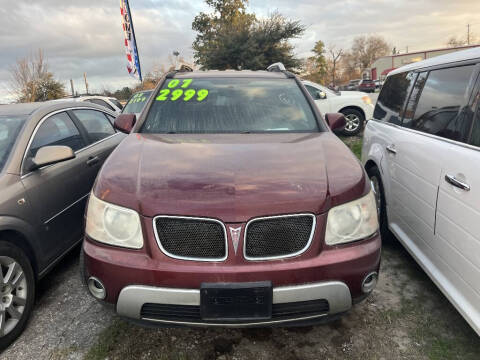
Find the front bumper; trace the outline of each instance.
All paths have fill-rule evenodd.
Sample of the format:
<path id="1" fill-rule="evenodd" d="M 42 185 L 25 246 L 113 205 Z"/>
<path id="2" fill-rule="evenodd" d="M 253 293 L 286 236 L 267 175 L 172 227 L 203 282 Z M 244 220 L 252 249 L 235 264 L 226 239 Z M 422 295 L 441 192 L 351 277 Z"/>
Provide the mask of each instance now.
<path id="1" fill-rule="evenodd" d="M 327 317 L 347 311 L 352 307 L 352 301 L 349 289 L 344 283 L 336 281 L 329 282 L 281 287 L 273 287 L 273 308 L 282 310 L 274 311 L 271 319 L 254 321 L 204 321 L 199 317 L 200 299 L 200 291 L 196 289 L 179 289 L 144 286 L 127 286 L 120 293 L 117 304 L 117 314 L 132 319 L 168 325 L 227 327 L 273 326 L 279 324 L 297 323 Z M 158 304 L 171 306 L 166 308 L 162 307 L 160 313 L 155 313 L 155 308 Z M 302 310 L 303 304 L 309 304 L 309 311 Z M 143 311 L 144 306 L 150 306 L 148 311 Z M 167 309 L 173 316 L 166 313 Z M 185 315 L 181 318 L 182 311 Z M 322 303 L 328 305 L 322 307 Z"/>

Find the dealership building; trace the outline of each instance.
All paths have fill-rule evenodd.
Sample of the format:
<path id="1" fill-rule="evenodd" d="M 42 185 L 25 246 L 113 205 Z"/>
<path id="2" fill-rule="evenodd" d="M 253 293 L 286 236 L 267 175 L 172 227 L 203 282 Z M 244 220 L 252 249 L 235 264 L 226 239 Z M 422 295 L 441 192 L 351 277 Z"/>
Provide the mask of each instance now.
<path id="1" fill-rule="evenodd" d="M 369 78 L 376 81 L 378 79 L 383 80 L 389 72 L 401 66 L 434 57 L 479 46 L 480 45 L 472 45 L 470 46 L 466 46 L 429 50 L 399 54 L 381 57 L 374 61 L 370 68 L 365 69 L 363 73 L 363 78 Z"/>

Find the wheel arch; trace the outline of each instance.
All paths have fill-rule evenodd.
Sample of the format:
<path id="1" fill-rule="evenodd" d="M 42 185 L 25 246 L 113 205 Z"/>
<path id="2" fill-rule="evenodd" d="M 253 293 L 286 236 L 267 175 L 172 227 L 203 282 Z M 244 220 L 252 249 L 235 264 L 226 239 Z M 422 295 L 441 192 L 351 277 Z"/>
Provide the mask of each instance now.
<path id="1" fill-rule="evenodd" d="M 364 167 L 368 174 L 368 171 L 374 167 L 380 168 L 379 167 L 374 160 L 370 159 L 365 163 Z"/>
<path id="2" fill-rule="evenodd" d="M 3 224 L 0 227 L 0 241 L 8 242 L 16 246 L 22 250 L 30 261 L 34 274 L 35 278 L 38 278 L 38 274 L 41 269 L 39 268 L 40 266 L 38 256 L 38 251 L 32 243 L 32 237 L 28 235 L 29 231 L 24 231 L 25 229 L 18 228 L 17 226 L 8 226 L 7 224 Z M 5 218 L 0 219 L 5 221 Z"/>

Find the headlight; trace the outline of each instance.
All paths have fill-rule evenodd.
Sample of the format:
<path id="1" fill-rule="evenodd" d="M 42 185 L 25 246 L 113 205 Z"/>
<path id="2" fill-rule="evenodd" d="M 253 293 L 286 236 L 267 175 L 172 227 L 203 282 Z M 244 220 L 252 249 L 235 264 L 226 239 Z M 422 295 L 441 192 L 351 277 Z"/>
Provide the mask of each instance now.
<path id="1" fill-rule="evenodd" d="M 97 198 L 91 193 L 88 205 L 86 220 L 86 234 L 93 239 L 100 242 L 116 246 L 138 249 L 143 246 L 143 239 L 140 218 L 137 212 L 130 209 L 107 203 Z"/>
<path id="2" fill-rule="evenodd" d="M 364 96 L 363 95 L 362 100 L 366 105 L 368 105 L 372 104 L 371 98 L 368 96 Z"/>
<path id="3" fill-rule="evenodd" d="M 379 228 L 375 199 L 372 190 L 369 194 L 359 199 L 330 209 L 328 214 L 325 241 L 327 245 L 334 245 L 341 244 L 363 239 L 368 237 L 375 233 Z"/>

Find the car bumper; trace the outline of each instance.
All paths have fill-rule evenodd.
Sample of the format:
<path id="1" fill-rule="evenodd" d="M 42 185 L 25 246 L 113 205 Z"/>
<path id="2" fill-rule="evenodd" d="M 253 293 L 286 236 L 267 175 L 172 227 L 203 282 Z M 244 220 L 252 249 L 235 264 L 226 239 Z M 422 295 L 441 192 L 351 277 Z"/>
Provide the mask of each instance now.
<path id="1" fill-rule="evenodd" d="M 378 234 L 369 239 L 346 245 L 323 250 L 316 256 L 309 258 L 303 258 L 275 261 L 263 261 L 246 264 L 213 263 L 209 264 L 178 260 L 162 261 L 146 251 L 135 251 L 106 246 L 87 239 L 84 243 L 85 264 L 87 277 L 93 276 L 101 281 L 106 291 L 105 302 L 113 305 L 119 315 L 133 320 L 161 325 L 208 326 L 234 326 L 238 327 L 287 325 L 312 320 L 320 320 L 349 310 L 353 304 L 369 295 L 362 291 L 362 283 L 367 275 L 379 270 L 381 240 Z M 205 321 L 199 316 L 200 304 L 200 288 L 203 283 L 229 283 L 233 284 L 266 280 L 272 283 L 273 299 L 273 309 L 283 309 L 283 315 L 272 312 L 272 319 L 253 321 Z M 327 304 L 327 308 L 321 308 L 322 301 Z M 173 320 L 168 314 L 178 314 Z M 149 307 L 146 312 L 144 306 Z"/>
<path id="2" fill-rule="evenodd" d="M 127 286 L 120 293 L 116 308 L 119 315 L 131 319 L 170 325 L 196 326 L 229 327 L 272 326 L 278 324 L 295 323 L 322 318 L 348 311 L 353 304 L 348 286 L 342 282 L 332 281 L 320 283 L 280 287 L 273 288 L 273 309 L 278 305 L 283 311 L 273 312 L 271 319 L 254 321 L 231 320 L 225 321 L 205 321 L 200 318 L 200 289 L 184 289 L 164 288 L 145 286 Z M 327 301 L 330 306 L 322 308 L 317 307 L 317 311 L 298 313 L 292 315 L 292 310 L 285 312 L 286 308 L 297 309 L 307 302 L 311 303 L 319 299 Z M 174 318 L 165 315 L 166 309 L 177 315 L 184 311 L 185 318 Z M 161 306 L 157 312 L 152 304 L 170 305 L 169 307 Z M 149 310 L 145 311 L 144 304 L 150 304 Z"/>

